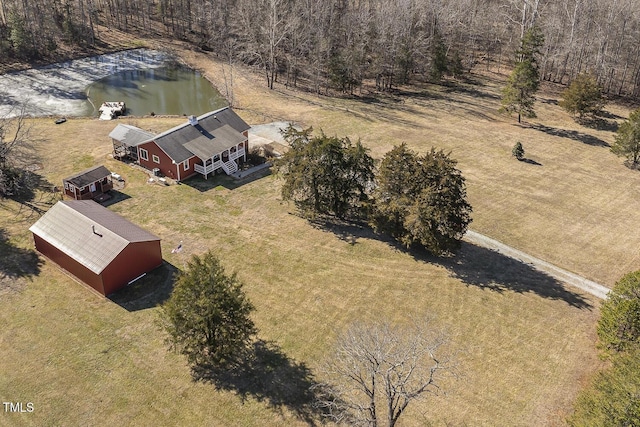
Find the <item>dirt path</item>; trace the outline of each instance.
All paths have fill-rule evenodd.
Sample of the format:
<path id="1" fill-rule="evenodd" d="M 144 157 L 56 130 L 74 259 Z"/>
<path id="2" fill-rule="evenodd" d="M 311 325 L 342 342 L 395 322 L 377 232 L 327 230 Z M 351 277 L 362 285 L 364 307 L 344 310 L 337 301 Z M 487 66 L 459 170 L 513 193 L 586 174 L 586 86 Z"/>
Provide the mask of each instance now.
<path id="1" fill-rule="evenodd" d="M 533 256 L 527 254 L 514 248 L 476 232 L 468 230 L 464 238 L 468 242 L 493 250 L 504 255 L 521 261 L 540 271 L 544 272 L 557 279 L 563 282 L 576 287 L 588 293 L 601 299 L 605 299 L 610 289 L 602 285 L 577 275 Z"/>

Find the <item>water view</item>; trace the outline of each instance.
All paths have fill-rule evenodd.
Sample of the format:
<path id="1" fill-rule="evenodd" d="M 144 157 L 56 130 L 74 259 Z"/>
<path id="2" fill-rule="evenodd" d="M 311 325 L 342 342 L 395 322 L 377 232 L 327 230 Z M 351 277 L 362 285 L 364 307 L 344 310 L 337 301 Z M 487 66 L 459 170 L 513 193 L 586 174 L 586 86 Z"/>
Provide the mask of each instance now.
<path id="1" fill-rule="evenodd" d="M 98 117 L 97 110 L 104 101 L 125 101 L 130 115 L 144 115 L 153 112 L 157 114 L 199 114 L 227 105 L 222 97 L 201 74 L 193 70 L 180 66 L 167 53 L 146 49 L 135 49 L 58 63 L 43 67 L 0 75 L 0 117 L 17 115 L 23 107 L 29 116 L 85 116 Z"/>
<path id="2" fill-rule="evenodd" d="M 170 115 L 197 115 L 226 106 L 227 102 L 215 88 L 198 72 L 175 63 L 169 63 L 165 67 L 152 69 L 127 70 L 110 75 L 90 85 L 87 90 L 88 101 L 85 115 L 92 116 L 97 116 L 100 105 L 106 101 L 124 101 L 126 105 L 126 115 L 132 115 L 165 114 Z"/>

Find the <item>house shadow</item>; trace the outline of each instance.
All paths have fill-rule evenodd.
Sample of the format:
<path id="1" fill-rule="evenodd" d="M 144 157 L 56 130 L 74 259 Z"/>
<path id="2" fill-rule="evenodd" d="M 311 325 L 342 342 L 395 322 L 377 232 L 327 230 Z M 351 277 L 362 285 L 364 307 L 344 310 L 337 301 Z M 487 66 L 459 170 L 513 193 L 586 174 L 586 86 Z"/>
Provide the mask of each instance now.
<path id="1" fill-rule="evenodd" d="M 194 380 L 212 384 L 216 389 L 233 392 L 244 401 L 251 399 L 266 403 L 270 408 L 281 413 L 285 409 L 291 411 L 301 420 L 309 425 L 319 425 L 322 417 L 323 411 L 315 405 L 317 384 L 311 371 L 304 362 L 298 362 L 287 356 L 276 343 L 257 339 L 251 346 L 240 362 L 230 367 L 216 368 L 211 366 L 199 365 L 192 367 L 192 375 Z"/>
<path id="2" fill-rule="evenodd" d="M 101 204 L 106 207 L 116 204 L 120 202 L 131 198 L 131 196 L 127 194 L 114 189 L 113 189 L 109 191 L 109 193 L 111 197 L 103 202 Z"/>
<path id="3" fill-rule="evenodd" d="M 573 292 L 564 284 L 552 276 L 535 268 L 531 265 L 495 251 L 462 240 L 460 248 L 450 257 L 438 257 L 419 247 L 407 248 L 388 236 L 376 233 L 366 224 L 346 221 L 337 221 L 330 217 L 310 221 L 313 227 L 333 233 L 339 239 L 353 245 L 361 238 L 374 239 L 384 242 L 396 250 L 410 254 L 415 260 L 444 267 L 456 278 L 468 286 L 473 286 L 501 293 L 509 291 L 519 293 L 533 293 L 543 298 L 554 300 L 561 300 L 574 307 L 582 309 L 591 309 L 592 305 L 581 294 Z"/>
<path id="4" fill-rule="evenodd" d="M 16 246 L 11 242 L 5 230 L 0 228 L 0 292 L 10 289 L 15 289 L 21 286 L 17 283 L 18 279 L 26 278 L 39 275 L 43 261 L 34 250 L 27 249 Z"/>
<path id="5" fill-rule="evenodd" d="M 161 266 L 150 272 L 140 279 L 109 295 L 108 298 L 128 311 L 131 312 L 152 308 L 162 304 L 169 299 L 173 290 L 175 277 L 179 269 L 165 260 Z"/>
<path id="6" fill-rule="evenodd" d="M 531 124 L 528 126 L 532 129 L 540 131 L 548 134 L 554 136 L 571 139 L 588 145 L 606 147 L 610 147 L 610 145 L 605 141 L 592 135 L 586 134 L 578 131 L 555 128 L 540 124 Z"/>
<path id="7" fill-rule="evenodd" d="M 180 183 L 189 186 L 201 192 L 207 192 L 218 187 L 223 187 L 229 190 L 233 190 L 242 186 L 263 178 L 272 174 L 271 168 L 265 168 L 258 171 L 237 177 L 233 177 L 223 174 L 211 176 L 206 179 L 200 175 L 192 177 Z M 237 173 L 242 175 L 242 171 Z"/>

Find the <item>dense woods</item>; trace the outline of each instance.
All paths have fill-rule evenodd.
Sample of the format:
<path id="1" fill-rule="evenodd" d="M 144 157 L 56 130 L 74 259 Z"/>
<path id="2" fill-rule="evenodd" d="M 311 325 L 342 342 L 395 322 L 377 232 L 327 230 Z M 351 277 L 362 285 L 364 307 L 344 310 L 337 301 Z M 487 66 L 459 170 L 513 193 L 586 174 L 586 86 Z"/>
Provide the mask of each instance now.
<path id="1" fill-rule="evenodd" d="M 319 92 L 332 88 L 349 93 L 358 91 L 365 79 L 383 90 L 417 79 L 437 80 L 444 75 L 454 75 L 479 67 L 506 71 L 523 36 L 534 25 L 539 26 L 545 41 L 539 62 L 541 79 L 566 84 L 582 72 L 592 74 L 606 93 L 639 97 L 640 88 L 640 0 L 263 0 L 0 0 L 0 58 L 27 60 L 50 57 L 62 46 L 89 47 L 100 42 L 101 30 L 107 27 L 146 36 L 178 37 L 230 61 L 240 61 L 260 68 L 270 88 L 275 82 L 296 86 L 303 80 L 307 86 Z"/>

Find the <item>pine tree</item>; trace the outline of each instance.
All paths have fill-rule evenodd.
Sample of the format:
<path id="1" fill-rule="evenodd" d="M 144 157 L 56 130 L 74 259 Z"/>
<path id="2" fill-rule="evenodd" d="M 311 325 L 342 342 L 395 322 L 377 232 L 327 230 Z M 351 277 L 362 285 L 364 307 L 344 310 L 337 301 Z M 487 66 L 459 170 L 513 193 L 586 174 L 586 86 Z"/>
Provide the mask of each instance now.
<path id="1" fill-rule="evenodd" d="M 518 159 L 518 160 L 522 160 L 524 157 L 524 150 L 522 145 L 521 142 L 516 142 L 512 150 L 512 155 Z"/>
<path id="2" fill-rule="evenodd" d="M 535 102 L 535 94 L 539 87 L 540 76 L 537 62 L 537 58 L 540 54 L 540 50 L 544 43 L 544 38 L 539 28 L 534 26 L 526 32 L 521 42 L 521 46 L 516 53 L 517 60 L 514 69 L 508 79 L 507 84 L 502 93 L 502 106 L 501 110 L 508 113 L 516 112 L 518 115 L 518 121 L 520 124 L 522 115 L 529 118 L 536 117 L 533 107 Z"/>
<path id="3" fill-rule="evenodd" d="M 317 215 L 334 215 L 340 218 L 357 217 L 362 214 L 362 210 L 368 199 L 368 194 L 373 186 L 374 174 L 374 162 L 367 150 L 359 141 L 352 143 L 349 138 L 330 137 L 323 135 L 311 137 L 312 128 L 298 131 L 291 126 L 282 133 L 290 145 L 290 149 L 276 164 L 277 173 L 284 181 L 281 192 L 283 200 L 292 200 L 303 215 L 310 217 Z"/>
<path id="4" fill-rule="evenodd" d="M 168 342 L 186 356 L 193 367 L 223 367 L 238 362 L 256 331 L 253 321 L 248 317 L 254 308 L 243 292 L 241 283 L 235 275 L 227 275 L 219 261 L 210 251 L 201 257 L 194 255 L 188 263 L 185 271 L 178 276 L 171 297 L 162 307 L 160 314 L 161 323 L 169 335 Z"/>
<path id="5" fill-rule="evenodd" d="M 604 98 L 602 94 L 602 89 L 594 78 L 587 74 L 579 74 L 571 83 L 569 87 L 562 93 L 562 99 L 559 104 L 564 109 L 571 114 L 577 114 L 580 120 L 586 115 L 594 117 L 601 112 L 605 104 Z"/>
<path id="6" fill-rule="evenodd" d="M 630 166 L 636 168 L 640 161 L 640 109 L 637 109 L 630 114 L 629 119 L 620 125 L 617 132 L 614 143 L 611 148 L 612 152 L 617 155 L 626 157 L 630 163 Z"/>
<path id="7" fill-rule="evenodd" d="M 607 350 L 623 351 L 633 347 L 639 347 L 640 341 L 640 271 L 627 274 L 618 281 L 601 307 L 601 317 L 598 324 L 597 331 L 601 347 Z"/>
<path id="8" fill-rule="evenodd" d="M 375 206 L 371 221 L 374 229 L 392 236 L 407 248 L 418 244 L 437 256 L 445 255 L 454 251 L 459 245 L 471 220 L 472 209 L 467 200 L 465 180 L 460 171 L 455 167 L 456 162 L 442 151 L 433 149 L 424 156 L 419 156 L 403 144 L 396 147 L 384 156 L 377 179 L 378 186 L 374 194 Z"/>

